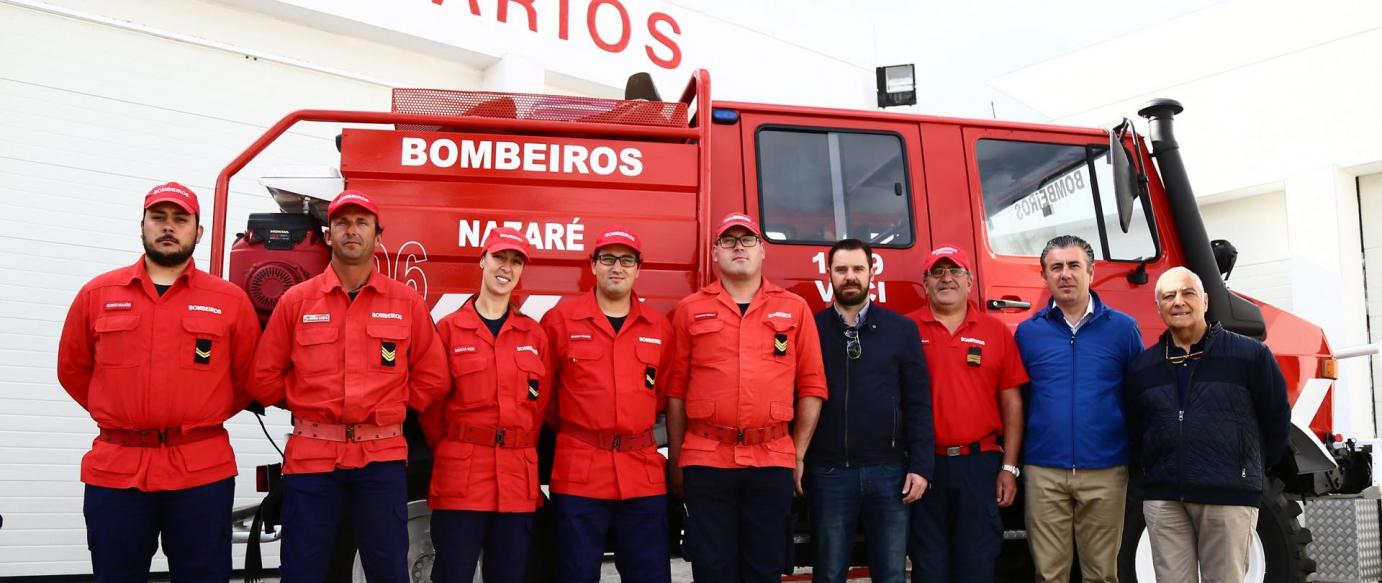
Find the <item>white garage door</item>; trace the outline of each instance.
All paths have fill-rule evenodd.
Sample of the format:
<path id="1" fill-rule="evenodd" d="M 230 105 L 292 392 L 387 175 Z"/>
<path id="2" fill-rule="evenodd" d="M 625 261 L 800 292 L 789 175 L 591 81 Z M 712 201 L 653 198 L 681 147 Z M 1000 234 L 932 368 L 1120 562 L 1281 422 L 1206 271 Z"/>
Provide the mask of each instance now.
<path id="1" fill-rule="evenodd" d="M 95 435 L 95 425 L 58 385 L 55 378 L 55 351 L 63 317 L 77 289 L 96 274 L 131 263 L 139 256 L 138 221 L 143 193 L 156 184 L 175 179 L 196 189 L 209 210 L 216 173 L 267 126 L 289 111 L 305 107 L 387 109 L 388 88 L 100 23 L 0 4 L 0 241 L 0 515 L 0 576 L 91 573 L 81 511 L 80 459 Z M 303 127 L 283 139 L 233 184 L 229 223 L 232 233 L 249 212 L 274 211 L 271 200 L 253 180 L 270 164 L 335 164 L 334 127 Z M 278 458 L 250 414 L 241 414 L 228 425 L 240 464 L 236 506 L 257 503 L 252 468 Z M 270 416 L 270 432 L 283 436 L 288 418 L 282 413 Z M 204 239 L 195 258 L 204 269 L 208 264 L 209 239 Z M 277 566 L 277 545 L 265 549 L 266 564 Z M 166 561 L 158 555 L 153 570 L 166 570 Z M 242 565 L 243 546 L 237 546 L 235 564 Z"/>

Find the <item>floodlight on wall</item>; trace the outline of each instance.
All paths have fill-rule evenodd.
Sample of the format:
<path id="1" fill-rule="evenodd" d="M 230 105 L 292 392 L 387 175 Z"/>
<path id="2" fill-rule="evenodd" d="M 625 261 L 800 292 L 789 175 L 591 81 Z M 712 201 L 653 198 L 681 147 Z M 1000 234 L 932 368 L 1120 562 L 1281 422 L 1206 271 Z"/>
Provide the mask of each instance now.
<path id="1" fill-rule="evenodd" d="M 876 67 L 878 107 L 882 108 L 906 105 L 913 105 L 917 104 L 915 69 L 913 64 Z"/>

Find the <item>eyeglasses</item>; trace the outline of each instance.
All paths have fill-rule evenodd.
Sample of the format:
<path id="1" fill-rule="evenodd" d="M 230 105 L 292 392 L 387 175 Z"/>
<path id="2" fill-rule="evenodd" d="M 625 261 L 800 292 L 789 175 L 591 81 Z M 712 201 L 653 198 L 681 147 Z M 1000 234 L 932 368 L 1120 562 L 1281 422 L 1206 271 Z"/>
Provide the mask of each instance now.
<path id="1" fill-rule="evenodd" d="M 948 273 L 950 275 L 955 278 L 961 277 L 967 274 L 968 272 L 965 268 L 957 267 L 950 267 L 948 268 L 942 267 L 931 268 L 927 273 L 930 277 L 940 278 Z"/>
<path id="2" fill-rule="evenodd" d="M 741 244 L 744 248 L 757 246 L 760 242 L 760 238 L 755 235 L 746 235 L 741 237 L 727 236 L 723 236 L 715 240 L 719 247 L 726 249 L 733 249 L 737 244 Z"/>
<path id="3" fill-rule="evenodd" d="M 638 257 L 630 255 L 617 256 L 609 254 L 601 254 L 595 258 L 601 265 L 608 266 L 612 266 L 617 262 L 622 266 L 628 268 L 636 266 L 638 262 Z"/>
<path id="4" fill-rule="evenodd" d="M 857 329 L 849 328 L 844 330 L 844 335 L 847 339 L 846 351 L 849 358 L 853 360 L 860 358 L 862 353 L 862 346 L 860 342 Z"/>
<path id="5" fill-rule="evenodd" d="M 1204 352 L 1200 351 L 1189 353 L 1174 355 L 1170 355 L 1169 352 L 1170 345 L 1169 343 L 1165 346 L 1164 357 L 1169 364 L 1176 365 L 1180 365 L 1192 360 L 1197 360 L 1203 356 Z"/>

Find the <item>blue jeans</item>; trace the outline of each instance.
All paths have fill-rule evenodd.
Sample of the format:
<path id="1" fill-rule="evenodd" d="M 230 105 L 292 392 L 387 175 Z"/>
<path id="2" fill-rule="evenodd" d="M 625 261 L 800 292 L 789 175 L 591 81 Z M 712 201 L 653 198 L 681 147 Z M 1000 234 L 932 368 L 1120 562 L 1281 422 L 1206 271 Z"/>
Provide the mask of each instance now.
<path id="1" fill-rule="evenodd" d="M 870 574 L 873 581 L 883 583 L 900 583 L 904 582 L 908 516 L 908 506 L 901 501 L 906 469 L 900 464 L 883 464 L 863 467 L 808 466 L 803 485 L 809 500 L 811 533 L 814 552 L 813 581 L 817 583 L 844 582 L 849 565 L 854 539 L 859 523 L 863 522 Z"/>

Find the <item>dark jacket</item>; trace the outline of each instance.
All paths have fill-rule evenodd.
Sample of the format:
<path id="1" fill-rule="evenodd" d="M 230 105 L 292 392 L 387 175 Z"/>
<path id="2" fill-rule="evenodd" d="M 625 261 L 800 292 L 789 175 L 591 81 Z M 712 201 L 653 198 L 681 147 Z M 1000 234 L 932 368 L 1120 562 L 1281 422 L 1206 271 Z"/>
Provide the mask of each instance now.
<path id="1" fill-rule="evenodd" d="M 931 479 L 934 463 L 934 435 L 928 373 L 917 327 L 907 318 L 872 302 L 858 328 L 862 351 L 859 359 L 848 358 L 844 323 L 832 305 L 817 313 L 816 318 L 830 397 L 825 403 L 806 457 L 807 464 L 851 467 L 889 463 L 904 463 L 907 471 Z"/>
<path id="2" fill-rule="evenodd" d="M 1052 304 L 1018 326 L 1015 336 L 1026 369 L 1031 380 L 1024 409 L 1027 413 L 1023 455 L 1024 463 L 1050 468 L 1095 469 L 1126 465 L 1130 458 L 1124 410 L 1124 381 L 1129 365 L 1145 348 L 1135 319 L 1106 305 L 1092 292 L 1093 312 L 1077 332 L 1073 333 L 1061 310 Z"/>
<path id="3" fill-rule="evenodd" d="M 1166 353 L 1177 354 L 1168 330 L 1157 343 L 1137 357 L 1129 374 L 1127 403 L 1128 423 L 1144 474 L 1144 499 L 1169 500 L 1208 504 L 1258 506 L 1268 471 L 1288 449 L 1290 414 L 1285 380 L 1271 352 L 1259 341 L 1225 330 L 1215 323 L 1200 342 L 1201 358 L 1176 366 L 1167 361 Z M 1177 368 L 1191 365 L 1182 401 Z"/>

